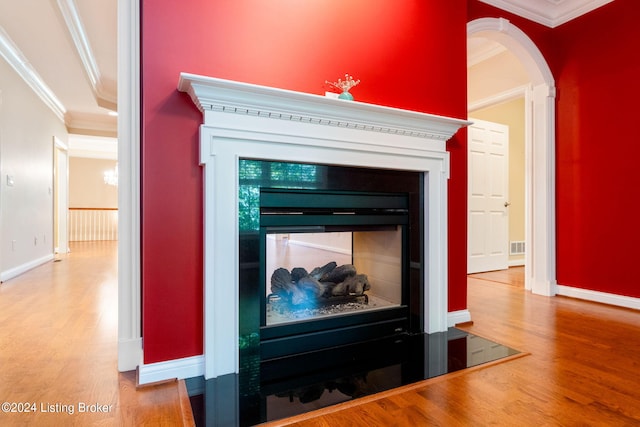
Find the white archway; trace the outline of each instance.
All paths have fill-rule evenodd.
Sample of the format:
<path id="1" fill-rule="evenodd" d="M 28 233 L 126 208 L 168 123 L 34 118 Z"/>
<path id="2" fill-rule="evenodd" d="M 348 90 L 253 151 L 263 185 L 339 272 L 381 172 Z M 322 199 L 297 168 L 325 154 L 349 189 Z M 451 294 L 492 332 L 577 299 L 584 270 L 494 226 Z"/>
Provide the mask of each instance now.
<path id="1" fill-rule="evenodd" d="M 483 18 L 467 23 L 467 37 L 483 37 L 501 44 L 517 57 L 527 71 L 531 80 L 531 86 L 527 90 L 525 98 L 528 105 L 526 151 L 527 155 L 526 174 L 526 239 L 528 247 L 525 258 L 525 288 L 536 294 L 551 296 L 556 294 L 556 245 L 555 222 L 555 82 L 547 62 L 533 41 L 522 31 L 504 18 Z"/>

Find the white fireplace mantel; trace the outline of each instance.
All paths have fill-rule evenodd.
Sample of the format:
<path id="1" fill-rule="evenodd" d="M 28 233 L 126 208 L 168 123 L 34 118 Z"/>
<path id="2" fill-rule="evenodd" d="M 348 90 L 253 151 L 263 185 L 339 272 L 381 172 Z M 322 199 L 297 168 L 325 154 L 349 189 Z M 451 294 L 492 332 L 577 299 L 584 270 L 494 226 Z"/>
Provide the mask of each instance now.
<path id="1" fill-rule="evenodd" d="M 425 333 L 446 331 L 449 325 L 447 311 L 447 183 L 449 173 L 449 158 L 445 143 L 458 129 L 470 123 L 463 120 L 279 89 L 184 73 L 180 75 L 178 89 L 189 94 L 196 105 L 203 113 L 204 122 L 200 130 L 200 160 L 204 168 L 205 191 L 204 354 L 204 369 L 205 379 L 238 372 L 238 232 L 238 159 L 245 158 L 415 171 L 424 173 L 425 205 Z"/>

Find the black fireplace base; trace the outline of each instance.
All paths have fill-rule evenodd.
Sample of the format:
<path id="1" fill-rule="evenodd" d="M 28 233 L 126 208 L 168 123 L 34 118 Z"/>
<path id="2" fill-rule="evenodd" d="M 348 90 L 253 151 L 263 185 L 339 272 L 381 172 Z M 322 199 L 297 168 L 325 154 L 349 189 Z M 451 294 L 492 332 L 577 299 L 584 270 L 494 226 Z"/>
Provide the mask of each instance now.
<path id="1" fill-rule="evenodd" d="M 405 334 L 307 353 L 296 356 L 256 363 L 253 367 L 241 366 L 241 372 L 205 381 L 202 377 L 187 379 L 187 386 L 197 426 L 249 426 L 285 418 L 358 398 L 518 354 L 515 350 L 451 327 L 447 332 L 431 334 Z M 485 353 L 488 357 L 478 358 L 479 351 Z"/>

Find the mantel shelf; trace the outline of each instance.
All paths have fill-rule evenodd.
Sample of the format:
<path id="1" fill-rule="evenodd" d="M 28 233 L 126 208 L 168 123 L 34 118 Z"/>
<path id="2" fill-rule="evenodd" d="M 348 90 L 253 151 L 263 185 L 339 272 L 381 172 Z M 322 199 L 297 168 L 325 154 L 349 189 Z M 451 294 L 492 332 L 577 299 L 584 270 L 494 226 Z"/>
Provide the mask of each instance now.
<path id="1" fill-rule="evenodd" d="M 333 126 L 445 141 L 452 137 L 459 129 L 472 123 L 465 120 L 365 103 L 350 101 L 323 96 L 209 77 L 185 73 L 181 73 L 178 86 L 179 91 L 188 93 L 195 104 L 204 115 L 204 125 L 210 124 L 207 112 L 213 111 L 237 114 L 242 114 L 275 119 L 298 121 Z"/>

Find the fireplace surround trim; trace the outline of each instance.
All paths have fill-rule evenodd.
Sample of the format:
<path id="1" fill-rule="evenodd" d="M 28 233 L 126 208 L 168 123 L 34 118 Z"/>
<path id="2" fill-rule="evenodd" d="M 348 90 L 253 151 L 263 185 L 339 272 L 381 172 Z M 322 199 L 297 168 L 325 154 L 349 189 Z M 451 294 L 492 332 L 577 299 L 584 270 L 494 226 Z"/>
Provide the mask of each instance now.
<path id="1" fill-rule="evenodd" d="M 471 123 L 464 120 L 242 83 L 191 74 L 181 73 L 177 89 L 188 94 L 203 114 L 203 123 L 200 129 L 200 162 L 204 169 L 204 255 L 204 347 L 205 379 L 238 372 L 238 316 L 238 162 L 241 158 L 415 171 L 424 173 L 425 257 L 425 306 L 424 333 L 443 332 L 447 330 L 447 181 L 449 174 L 449 154 L 446 150 L 446 141 L 460 128 Z"/>

